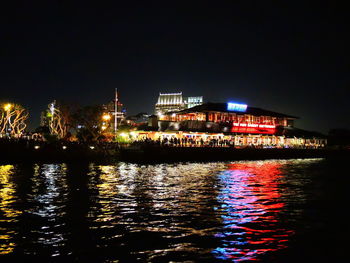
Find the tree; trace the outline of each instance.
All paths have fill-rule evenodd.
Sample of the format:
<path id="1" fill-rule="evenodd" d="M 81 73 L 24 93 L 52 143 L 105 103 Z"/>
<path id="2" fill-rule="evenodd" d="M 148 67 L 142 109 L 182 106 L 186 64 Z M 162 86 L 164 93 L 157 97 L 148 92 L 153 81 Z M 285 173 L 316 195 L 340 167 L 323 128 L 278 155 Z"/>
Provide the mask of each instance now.
<path id="1" fill-rule="evenodd" d="M 46 110 L 44 118 L 46 118 L 46 122 L 48 126 L 51 135 L 57 136 L 57 138 L 62 139 L 66 137 L 69 131 L 71 123 L 71 116 L 72 114 L 68 106 L 64 104 L 54 101 L 48 105 L 48 109 Z"/>
<path id="2" fill-rule="evenodd" d="M 26 122 L 29 116 L 28 112 L 24 107 L 19 104 L 6 103 L 5 102 L 0 109 L 0 134 L 4 134 L 8 133 L 12 136 L 21 136 L 25 130 L 27 126 Z"/>
<path id="3" fill-rule="evenodd" d="M 80 108 L 73 114 L 74 126 L 76 130 L 77 136 L 81 141 L 97 141 L 98 139 L 104 132 L 103 125 L 102 117 L 104 112 L 102 106 L 86 106 Z"/>

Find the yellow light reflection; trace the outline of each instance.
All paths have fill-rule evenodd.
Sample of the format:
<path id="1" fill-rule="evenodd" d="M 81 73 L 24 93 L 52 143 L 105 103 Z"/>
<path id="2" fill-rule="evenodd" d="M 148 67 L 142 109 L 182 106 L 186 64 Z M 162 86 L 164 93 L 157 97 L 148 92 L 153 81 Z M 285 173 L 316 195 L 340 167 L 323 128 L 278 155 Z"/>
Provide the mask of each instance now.
<path id="1" fill-rule="evenodd" d="M 12 221 L 21 214 L 21 211 L 17 210 L 12 207 L 12 204 L 15 200 L 15 185 L 11 182 L 10 178 L 13 173 L 14 165 L 2 165 L 0 168 L 0 211 L 6 222 Z M 0 228 L 0 254 L 6 254 L 11 253 L 14 249 L 15 245 L 12 241 L 14 232 L 13 231 Z"/>

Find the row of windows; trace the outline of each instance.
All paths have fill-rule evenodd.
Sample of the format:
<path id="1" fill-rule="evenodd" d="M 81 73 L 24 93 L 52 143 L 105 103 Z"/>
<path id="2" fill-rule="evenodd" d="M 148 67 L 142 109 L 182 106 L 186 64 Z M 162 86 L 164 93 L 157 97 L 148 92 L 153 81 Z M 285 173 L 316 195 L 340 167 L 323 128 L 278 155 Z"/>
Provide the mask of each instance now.
<path id="1" fill-rule="evenodd" d="M 268 116 L 260 116 L 244 115 L 240 115 L 225 113 L 208 113 L 208 121 L 213 122 L 227 122 L 232 123 L 236 122 L 241 123 L 259 123 L 277 125 L 287 126 L 287 119 L 283 118 L 279 118 Z M 187 114 L 179 114 L 167 115 L 161 120 L 176 121 L 195 120 L 202 121 L 206 121 L 206 113 L 189 113 Z"/>

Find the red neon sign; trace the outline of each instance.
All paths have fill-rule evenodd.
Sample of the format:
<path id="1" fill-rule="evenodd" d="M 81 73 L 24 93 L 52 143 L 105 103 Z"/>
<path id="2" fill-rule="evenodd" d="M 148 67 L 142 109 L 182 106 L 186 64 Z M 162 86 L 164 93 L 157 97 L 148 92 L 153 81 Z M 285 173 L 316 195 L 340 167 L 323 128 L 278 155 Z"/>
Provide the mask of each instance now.
<path id="1" fill-rule="evenodd" d="M 274 134 L 276 126 L 274 125 L 265 124 L 249 123 L 233 123 L 231 130 L 231 132 L 244 133 L 251 133 L 270 134 Z"/>

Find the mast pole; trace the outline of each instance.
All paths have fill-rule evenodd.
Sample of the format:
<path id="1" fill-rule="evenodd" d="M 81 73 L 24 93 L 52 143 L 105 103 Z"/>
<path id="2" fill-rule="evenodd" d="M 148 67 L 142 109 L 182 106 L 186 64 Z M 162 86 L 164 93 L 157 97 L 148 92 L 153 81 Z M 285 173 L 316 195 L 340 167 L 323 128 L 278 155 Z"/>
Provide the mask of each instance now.
<path id="1" fill-rule="evenodd" d="M 115 118 L 114 127 L 115 135 L 117 134 L 118 124 L 117 125 L 118 117 L 118 92 L 116 87 L 115 92 L 115 110 L 114 108 L 115 112 Z"/>

